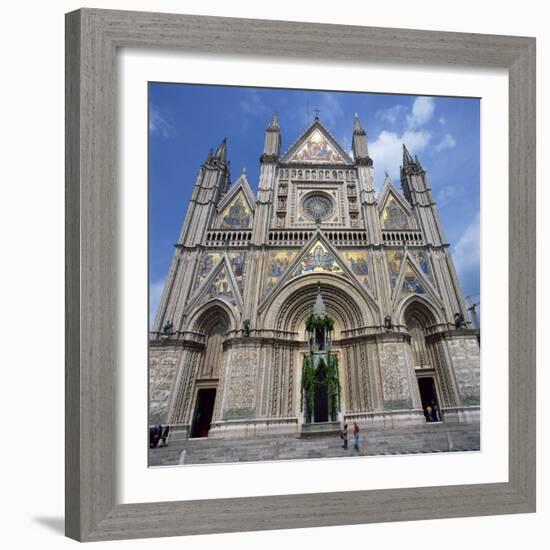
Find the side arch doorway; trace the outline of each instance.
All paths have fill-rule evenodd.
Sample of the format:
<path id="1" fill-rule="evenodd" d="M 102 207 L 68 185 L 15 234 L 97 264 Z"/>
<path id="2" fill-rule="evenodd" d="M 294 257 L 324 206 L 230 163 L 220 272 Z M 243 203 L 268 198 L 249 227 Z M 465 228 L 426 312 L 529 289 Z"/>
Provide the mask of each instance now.
<path id="1" fill-rule="evenodd" d="M 442 406 L 440 386 L 440 375 L 441 367 L 438 363 L 438 354 L 434 347 L 434 343 L 430 340 L 429 336 L 437 322 L 435 315 L 425 304 L 417 301 L 412 301 L 406 308 L 404 312 L 404 321 L 410 336 L 410 343 L 411 351 L 422 409 L 427 422 L 442 421 Z"/>
<path id="2" fill-rule="evenodd" d="M 208 437 L 215 409 L 219 378 L 224 359 L 223 343 L 229 327 L 229 321 L 226 314 L 221 308 L 211 306 L 199 319 L 196 326 L 197 331 L 205 336 L 205 344 L 200 357 L 198 370 L 194 384 L 194 400 L 191 417 L 190 438 L 201 438 Z"/>

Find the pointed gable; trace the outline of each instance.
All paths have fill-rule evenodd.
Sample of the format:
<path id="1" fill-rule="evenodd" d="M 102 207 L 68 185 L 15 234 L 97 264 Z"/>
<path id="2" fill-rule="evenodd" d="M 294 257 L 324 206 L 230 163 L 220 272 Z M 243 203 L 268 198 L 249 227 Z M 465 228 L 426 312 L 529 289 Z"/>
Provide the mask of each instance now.
<path id="1" fill-rule="evenodd" d="M 394 191 L 390 190 L 387 194 L 381 210 L 380 219 L 381 227 L 383 230 L 394 229 L 413 229 L 414 225 L 410 214 L 403 204 L 398 198 Z"/>
<path id="2" fill-rule="evenodd" d="M 378 201 L 380 212 L 380 221 L 382 230 L 415 229 L 416 225 L 409 206 L 405 199 L 394 186 L 387 172 L 384 183 L 378 197 Z"/>
<path id="3" fill-rule="evenodd" d="M 237 306 L 237 295 L 228 270 L 226 265 L 222 265 L 220 269 L 215 273 L 206 290 L 205 295 L 209 298 L 224 298 L 232 304 Z"/>
<path id="4" fill-rule="evenodd" d="M 429 299 L 439 307 L 441 307 L 440 299 L 431 280 L 416 263 L 413 254 L 406 250 L 402 263 L 401 272 L 397 282 L 393 296 L 393 300 L 394 304 L 399 301 L 407 298 L 413 295 L 419 295 Z"/>
<path id="5" fill-rule="evenodd" d="M 244 264 L 244 258 L 239 257 L 244 253 L 231 253 L 221 257 L 215 266 L 211 268 L 206 278 L 201 277 L 200 270 L 197 276 L 197 288 L 186 309 L 187 311 L 212 299 L 221 299 L 240 309 L 242 302 L 239 279 L 240 278 L 242 284 L 242 271 L 236 270 L 236 263 L 240 263 Z M 205 259 L 209 256 L 214 257 L 221 253 L 216 253 L 212 254 L 206 254 L 200 264 L 211 266 L 209 258 L 204 264 Z M 229 256 L 233 254 L 233 259 Z M 240 260 L 235 263 L 235 259 Z M 238 278 L 236 274 L 240 274 Z"/>
<path id="6" fill-rule="evenodd" d="M 282 162 L 287 163 L 343 164 L 351 165 L 353 163 L 349 156 L 318 120 L 315 120 L 311 126 L 303 133 L 283 157 Z"/>
<path id="7" fill-rule="evenodd" d="M 341 273 L 344 271 L 340 263 L 333 254 L 329 251 L 327 246 L 319 240 L 316 240 L 310 247 L 308 251 L 301 259 L 299 263 L 292 272 L 292 276 L 295 277 L 305 273 L 329 272 L 334 273 Z"/>
<path id="8" fill-rule="evenodd" d="M 218 210 L 220 213 L 218 219 L 218 226 L 223 229 L 245 229 L 251 227 L 252 217 L 254 208 L 255 198 L 244 171 L 227 193 L 222 199 L 218 205 Z"/>
<path id="9" fill-rule="evenodd" d="M 407 297 L 411 294 L 424 294 L 427 292 L 424 284 L 415 268 L 414 270 L 411 261 L 407 259 L 401 282 L 401 286 L 399 294 L 401 298 Z"/>
<path id="10" fill-rule="evenodd" d="M 266 275 L 267 282 L 264 288 L 261 308 L 271 301 L 280 289 L 284 287 L 286 283 L 298 277 L 313 274 L 329 273 L 347 278 L 376 308 L 376 303 L 368 282 L 369 273 L 368 256 L 366 251 L 350 251 L 345 258 L 330 243 L 319 228 L 299 253 L 295 251 L 285 251 L 273 252 L 269 257 Z"/>
<path id="11" fill-rule="evenodd" d="M 197 270 L 194 288 L 195 290 L 202 286 L 205 281 L 220 262 L 223 262 L 223 252 L 214 252 L 206 251 L 203 255 L 199 263 Z M 242 293 L 244 286 L 244 269 L 246 257 L 246 252 L 241 251 L 239 252 L 228 252 L 227 258 L 239 290 Z"/>

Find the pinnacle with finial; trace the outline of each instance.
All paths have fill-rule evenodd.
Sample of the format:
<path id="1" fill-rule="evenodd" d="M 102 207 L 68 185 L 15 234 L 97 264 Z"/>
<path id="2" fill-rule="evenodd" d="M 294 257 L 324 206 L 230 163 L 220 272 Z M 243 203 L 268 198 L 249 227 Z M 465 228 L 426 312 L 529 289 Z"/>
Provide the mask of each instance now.
<path id="1" fill-rule="evenodd" d="M 354 115 L 354 132 L 362 132 L 363 129 L 362 129 L 358 114 L 357 111 Z"/>
<path id="2" fill-rule="evenodd" d="M 318 280 L 317 287 L 317 295 L 313 310 L 314 314 L 322 317 L 326 316 L 326 309 L 321 293 L 321 286 L 319 281 Z"/>
<path id="3" fill-rule="evenodd" d="M 404 143 L 403 145 L 403 165 L 404 167 L 410 164 L 414 163 L 413 159 L 406 147 Z"/>
<path id="4" fill-rule="evenodd" d="M 219 159 L 224 161 L 226 160 L 227 144 L 227 139 L 225 136 L 221 143 L 216 152 L 215 156 Z"/>
<path id="5" fill-rule="evenodd" d="M 275 112 L 272 120 L 270 124 L 269 123 L 269 128 L 275 130 L 279 129 L 279 123 L 278 112 Z"/>

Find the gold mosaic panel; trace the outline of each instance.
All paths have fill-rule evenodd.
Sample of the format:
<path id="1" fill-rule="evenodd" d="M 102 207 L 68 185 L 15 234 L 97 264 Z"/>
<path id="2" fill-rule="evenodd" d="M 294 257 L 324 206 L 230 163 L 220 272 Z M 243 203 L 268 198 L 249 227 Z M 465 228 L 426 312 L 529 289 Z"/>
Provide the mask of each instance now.
<path id="1" fill-rule="evenodd" d="M 368 254 L 363 251 L 346 251 L 342 252 L 342 256 L 351 270 L 359 279 L 365 287 L 369 288 L 369 271 Z"/>
<path id="2" fill-rule="evenodd" d="M 381 223 L 382 229 L 411 229 L 410 219 L 408 215 L 399 204 L 391 192 L 389 194 L 381 214 Z"/>
<path id="3" fill-rule="evenodd" d="M 249 227 L 251 219 L 251 211 L 241 192 L 240 191 L 237 195 L 225 209 L 222 214 L 222 221 L 220 225 L 221 228 L 232 229 L 240 229 Z"/>

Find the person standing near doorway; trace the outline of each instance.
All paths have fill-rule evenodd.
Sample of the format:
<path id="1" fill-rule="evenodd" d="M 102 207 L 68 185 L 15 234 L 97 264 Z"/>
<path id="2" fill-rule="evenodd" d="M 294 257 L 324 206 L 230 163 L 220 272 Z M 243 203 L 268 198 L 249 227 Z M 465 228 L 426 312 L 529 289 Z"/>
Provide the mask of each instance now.
<path id="1" fill-rule="evenodd" d="M 360 429 L 357 423 L 358 422 L 354 422 L 353 430 L 354 440 L 354 448 L 357 452 L 358 451 L 360 450 L 359 445 L 359 435 Z"/>
<path id="2" fill-rule="evenodd" d="M 341 438 L 343 441 L 342 448 L 345 450 L 349 449 L 348 448 L 348 425 L 346 424 L 345 423 L 341 432 Z"/>

